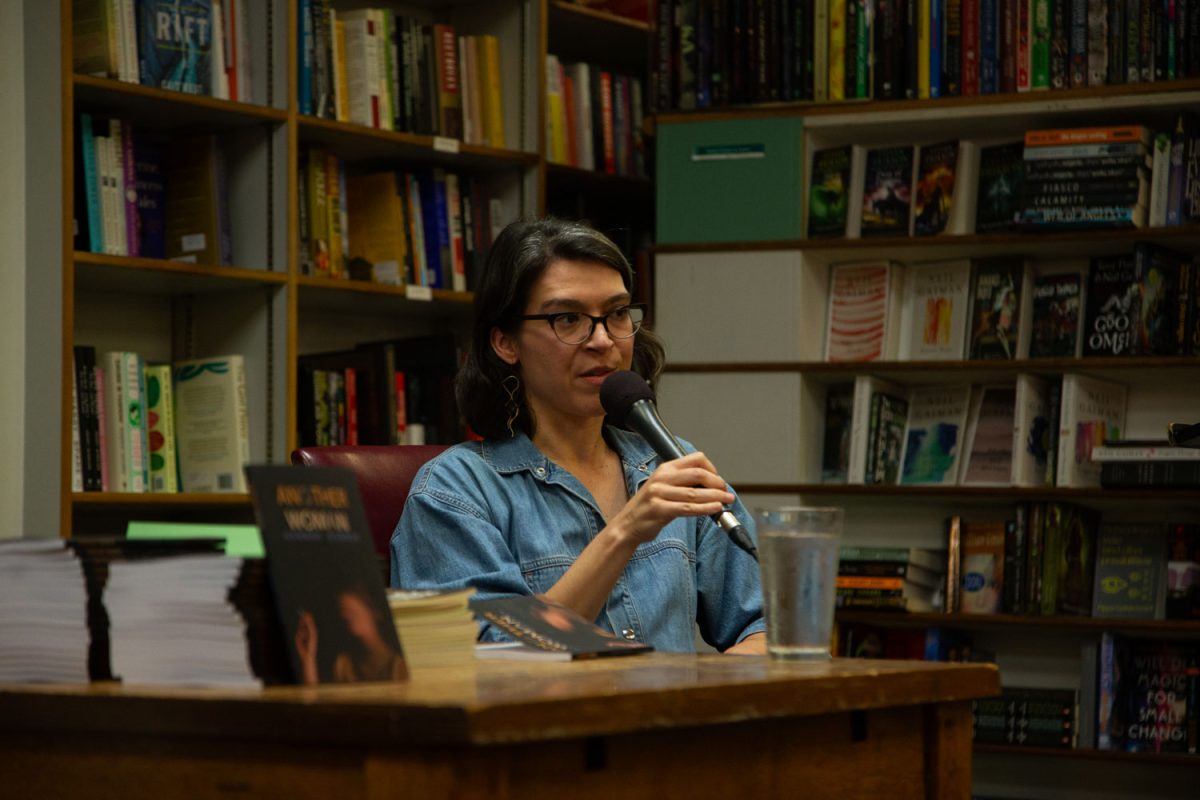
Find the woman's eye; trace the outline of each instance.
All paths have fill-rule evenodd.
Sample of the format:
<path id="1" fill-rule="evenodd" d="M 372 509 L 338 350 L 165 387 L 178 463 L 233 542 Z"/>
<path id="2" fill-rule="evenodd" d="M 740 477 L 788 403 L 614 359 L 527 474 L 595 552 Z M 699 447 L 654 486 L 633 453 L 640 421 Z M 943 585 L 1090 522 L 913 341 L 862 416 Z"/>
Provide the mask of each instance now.
<path id="1" fill-rule="evenodd" d="M 555 322 L 556 324 L 566 326 L 573 326 L 579 323 L 581 316 L 580 314 L 573 312 L 561 313 L 556 317 Z"/>
<path id="2" fill-rule="evenodd" d="M 621 321 L 628 317 L 629 313 L 629 307 L 621 307 L 610 312 L 608 316 L 617 321 Z"/>

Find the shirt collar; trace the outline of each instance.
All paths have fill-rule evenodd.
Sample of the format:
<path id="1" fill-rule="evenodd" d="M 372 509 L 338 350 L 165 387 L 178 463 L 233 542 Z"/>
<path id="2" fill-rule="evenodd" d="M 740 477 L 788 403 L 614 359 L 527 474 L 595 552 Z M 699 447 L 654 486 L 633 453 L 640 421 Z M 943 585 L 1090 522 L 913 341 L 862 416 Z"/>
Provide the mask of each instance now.
<path id="1" fill-rule="evenodd" d="M 507 439 L 489 439 L 481 443 L 481 452 L 484 459 L 499 473 L 509 473 L 540 468 L 548 470 L 552 464 L 534 445 L 525 433 L 519 431 L 514 437 Z M 604 426 L 605 439 L 616 451 L 626 467 L 646 471 L 656 458 L 654 451 L 640 435 L 610 426 Z"/>

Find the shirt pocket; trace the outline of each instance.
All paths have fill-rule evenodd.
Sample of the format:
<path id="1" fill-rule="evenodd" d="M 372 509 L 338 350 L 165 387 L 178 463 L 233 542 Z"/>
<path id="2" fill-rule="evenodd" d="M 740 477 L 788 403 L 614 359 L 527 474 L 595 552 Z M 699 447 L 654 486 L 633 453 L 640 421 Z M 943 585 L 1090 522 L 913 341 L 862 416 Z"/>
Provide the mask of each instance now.
<path id="1" fill-rule="evenodd" d="M 658 613 L 665 613 L 670 609 L 677 609 L 684 601 L 688 610 L 688 619 L 695 620 L 697 611 L 697 593 L 695 581 L 695 557 L 683 541 L 672 538 L 664 538 L 661 533 L 658 538 L 639 547 L 630 562 L 632 580 L 638 589 L 639 605 L 645 604 Z"/>
<path id="2" fill-rule="evenodd" d="M 532 594 L 544 594 L 560 580 L 574 561 L 566 556 L 549 556 L 522 562 L 521 567 L 522 575 Z"/>

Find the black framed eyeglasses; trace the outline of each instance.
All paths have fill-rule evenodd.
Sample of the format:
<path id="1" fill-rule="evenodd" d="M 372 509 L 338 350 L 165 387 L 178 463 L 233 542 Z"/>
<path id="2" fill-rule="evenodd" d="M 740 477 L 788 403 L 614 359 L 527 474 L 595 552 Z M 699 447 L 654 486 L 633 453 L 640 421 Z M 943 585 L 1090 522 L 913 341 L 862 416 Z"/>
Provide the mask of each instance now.
<path id="1" fill-rule="evenodd" d="M 638 303 L 621 306 L 603 315 L 595 316 L 575 311 L 519 316 L 519 320 L 545 320 L 561 342 L 570 345 L 582 344 L 591 338 L 597 324 L 603 324 L 610 337 L 614 339 L 626 339 L 635 335 L 640 328 L 645 314 L 645 304 Z"/>

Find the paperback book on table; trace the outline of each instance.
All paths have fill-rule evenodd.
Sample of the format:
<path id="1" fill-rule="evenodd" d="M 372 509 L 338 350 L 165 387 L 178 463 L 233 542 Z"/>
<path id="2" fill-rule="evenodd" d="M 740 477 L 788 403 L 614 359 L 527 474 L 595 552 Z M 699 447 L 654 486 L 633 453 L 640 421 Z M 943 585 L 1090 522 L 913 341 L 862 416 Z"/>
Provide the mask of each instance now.
<path id="1" fill-rule="evenodd" d="M 477 653 L 480 657 L 525 659 L 574 660 L 644 653 L 654 649 L 650 644 L 622 639 L 588 621 L 566 606 L 532 595 L 513 596 L 470 601 L 470 608 L 480 620 L 493 626 L 507 635 L 512 641 L 481 645 Z"/>
<path id="2" fill-rule="evenodd" d="M 349 469 L 268 465 L 245 468 L 266 555 L 268 570 L 296 684 L 405 680 L 409 674 L 372 548 L 370 531 L 356 480 Z"/>

